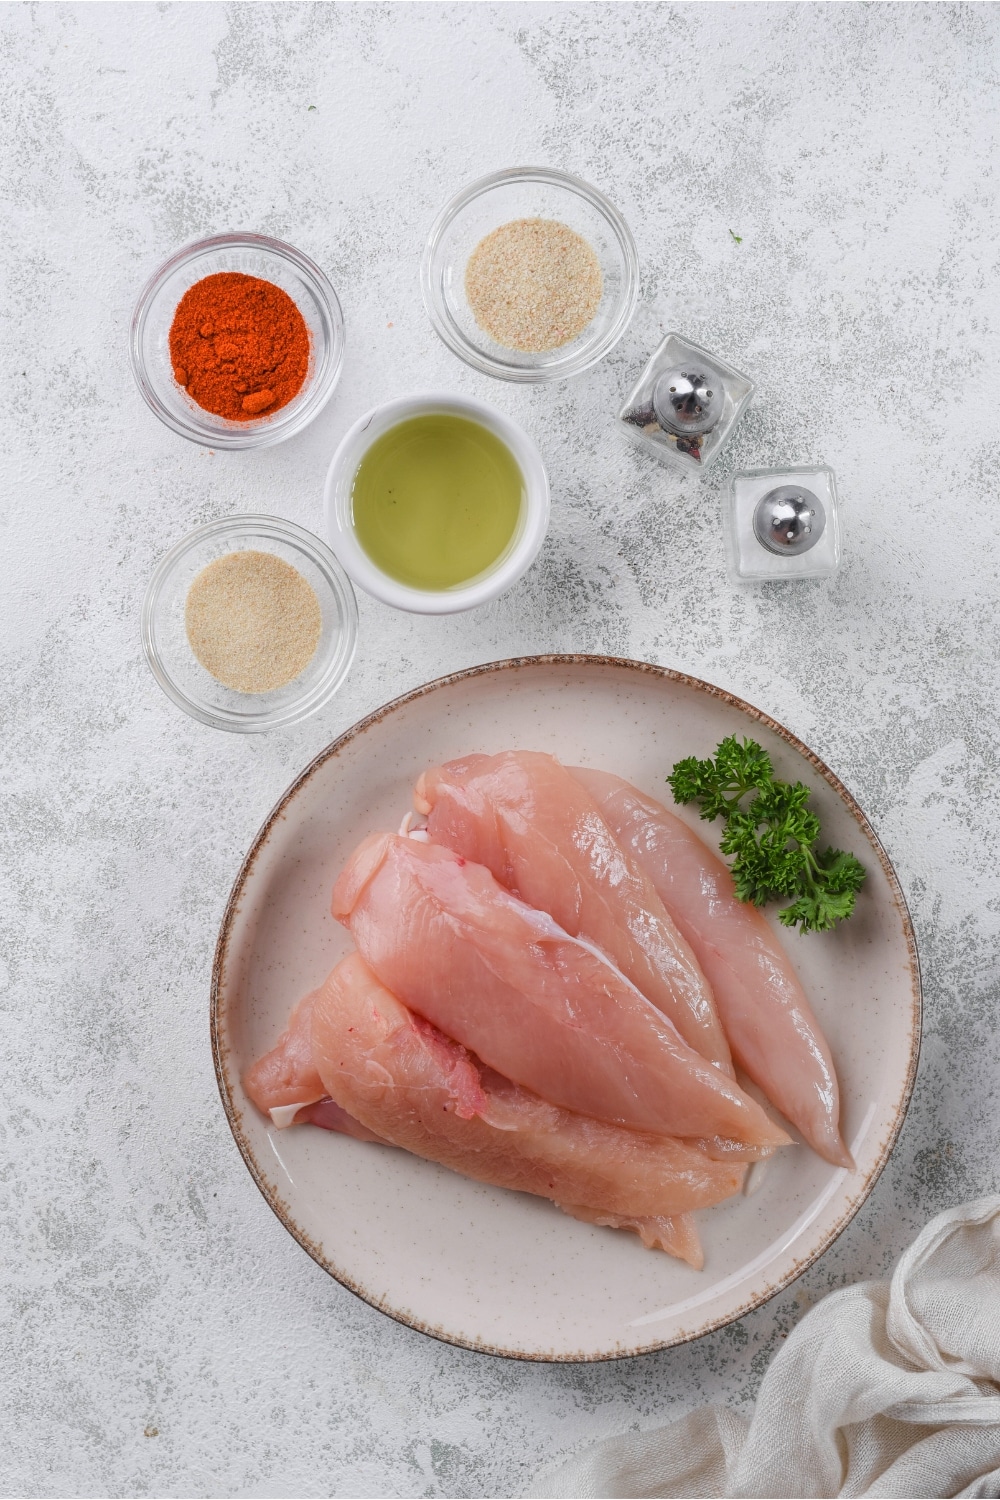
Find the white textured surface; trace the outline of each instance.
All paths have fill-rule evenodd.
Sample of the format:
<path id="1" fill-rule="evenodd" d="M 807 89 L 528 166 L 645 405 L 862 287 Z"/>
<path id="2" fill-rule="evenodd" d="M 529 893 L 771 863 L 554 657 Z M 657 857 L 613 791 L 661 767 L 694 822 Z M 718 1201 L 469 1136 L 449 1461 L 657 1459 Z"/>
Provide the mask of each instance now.
<path id="1" fill-rule="evenodd" d="M 798 1313 L 828 1289 L 886 1269 L 920 1223 L 941 1207 L 997 1186 L 997 992 L 996 495 L 1000 467 L 997 150 L 1000 15 L 990 6 L 261 6 L 7 6 L 0 13 L 5 254 L 3 588 L 2 1122 L 3 1492 L 33 1494 L 459 1495 L 516 1493 L 540 1465 L 579 1443 L 712 1400 L 745 1403 Z M 237 1156 L 216 1098 L 205 1007 L 214 931 L 243 849 L 287 781 L 323 743 L 382 700 L 443 671 L 501 655 L 553 649 L 608 650 L 680 666 L 740 692 L 803 735 L 854 790 L 888 845 L 911 901 L 926 975 L 927 1023 L 921 1077 L 900 1146 L 870 1202 L 840 1242 L 802 1281 L 742 1323 L 687 1348 L 605 1367 L 520 1366 L 437 1345 L 362 1306 L 309 1262 L 266 1209 Z M 353 418 L 378 399 L 441 384 L 490 398 L 529 427 L 551 466 L 555 521 L 539 564 L 515 592 L 476 615 L 449 620 L 405 618 L 362 599 L 359 660 L 337 704 L 291 734 L 245 739 L 214 733 L 181 717 L 155 687 L 138 650 L 138 602 L 157 556 L 196 522 L 242 509 L 274 510 L 316 529 L 328 455 Z M 607 190 L 634 228 L 643 268 L 644 298 L 631 333 L 604 366 L 555 389 L 513 390 L 467 372 L 433 337 L 418 297 L 421 236 L 445 198 L 471 177 L 521 160 L 573 169 Z M 349 349 L 338 395 L 307 435 L 266 453 L 210 456 L 160 428 L 133 388 L 124 349 L 133 296 L 151 269 L 183 240 L 236 224 L 287 237 L 322 263 L 343 296 Z M 833 583 L 735 593 L 726 586 L 717 501 L 729 471 L 774 463 L 831 462 L 844 504 L 845 568 Z M 732 450 L 700 485 L 637 453 L 614 429 L 616 404 L 666 327 L 677 327 L 753 376 L 760 392 Z"/>

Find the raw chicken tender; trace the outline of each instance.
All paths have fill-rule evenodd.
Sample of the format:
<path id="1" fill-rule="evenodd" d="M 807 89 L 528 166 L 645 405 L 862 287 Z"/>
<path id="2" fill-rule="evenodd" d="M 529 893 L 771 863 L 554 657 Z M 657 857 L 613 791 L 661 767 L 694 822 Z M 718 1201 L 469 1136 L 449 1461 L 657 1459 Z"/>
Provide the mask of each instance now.
<path id="1" fill-rule="evenodd" d="M 361 957 L 355 953 L 337 965 L 315 997 L 312 1016 L 314 1058 L 327 1093 L 340 1107 L 380 1138 L 477 1180 L 584 1208 L 567 1210 L 595 1221 L 621 1219 L 669 1250 L 674 1243 L 691 1252 L 691 1229 L 649 1225 L 723 1200 L 739 1190 L 746 1170 L 738 1164 L 717 1163 L 682 1142 L 609 1125 L 556 1108 L 479 1065 L 467 1051 L 408 1010 L 380 984 Z"/>
<path id="2" fill-rule="evenodd" d="M 853 1167 L 853 1161 L 839 1131 L 839 1087 L 829 1047 L 791 964 L 758 908 L 737 898 L 729 869 L 681 819 L 615 775 L 576 767 L 572 773 L 595 798 L 619 840 L 645 868 L 664 903 L 694 951 L 712 987 L 735 1061 L 821 1156 L 836 1166 Z"/>
<path id="3" fill-rule="evenodd" d="M 663 1250 L 674 1257 L 685 1261 L 698 1271 L 704 1267 L 704 1254 L 693 1217 L 687 1213 L 667 1218 L 630 1218 L 584 1208 L 558 1204 L 563 1212 L 577 1219 L 600 1226 L 627 1230 L 637 1234 L 646 1248 Z"/>
<path id="4" fill-rule="evenodd" d="M 313 1061 L 312 1042 L 312 1011 L 319 991 L 314 991 L 305 997 L 293 1010 L 288 1026 L 272 1050 L 260 1058 L 244 1075 L 243 1085 L 252 1101 L 279 1129 L 307 1123 L 357 1139 L 386 1144 L 349 1115 L 329 1097 Z"/>
<path id="5" fill-rule="evenodd" d="M 786 1145 L 788 1138 L 736 1084 L 687 1046 L 674 1027 L 592 944 L 571 937 L 550 918 L 509 894 L 485 868 L 436 845 L 390 835 L 374 835 L 356 850 L 334 889 L 332 910 L 350 929 L 360 952 L 381 981 L 399 1000 L 472 1051 L 491 1068 L 556 1105 L 604 1120 L 671 1136 L 732 1138 L 753 1145 Z"/>
<path id="6" fill-rule="evenodd" d="M 417 782 L 413 799 L 417 811 L 426 815 L 430 839 L 488 868 L 500 883 L 531 906 L 548 913 L 571 936 L 585 938 L 598 946 L 639 990 L 672 1021 L 687 1045 L 731 1074 L 730 1054 L 710 989 L 687 941 L 682 937 L 644 870 L 617 842 L 592 795 L 554 757 L 536 752 L 511 751 L 492 756 L 472 755 L 425 772 Z"/>
<path id="7" fill-rule="evenodd" d="M 301 1000 L 293 1010 L 287 1027 L 272 1050 L 260 1058 L 245 1074 L 243 1082 L 248 1094 L 261 1113 L 270 1114 L 271 1110 L 306 1106 L 322 1099 L 326 1091 L 313 1062 L 312 1049 L 312 1007 L 318 991 L 314 991 Z"/>

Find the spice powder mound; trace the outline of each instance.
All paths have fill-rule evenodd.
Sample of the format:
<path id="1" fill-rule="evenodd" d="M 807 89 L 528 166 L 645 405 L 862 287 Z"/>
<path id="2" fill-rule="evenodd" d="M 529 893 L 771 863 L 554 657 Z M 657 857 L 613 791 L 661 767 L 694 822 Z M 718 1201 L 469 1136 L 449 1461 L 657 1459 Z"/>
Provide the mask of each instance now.
<path id="1" fill-rule="evenodd" d="M 175 379 L 203 410 L 230 420 L 246 422 L 280 410 L 298 394 L 309 372 L 310 336 L 304 319 L 294 300 L 275 283 L 239 272 L 222 272 L 206 276 L 189 288 L 177 305 L 169 334 L 169 351 Z"/>
<path id="2" fill-rule="evenodd" d="M 276 555 L 251 549 L 227 554 L 198 572 L 188 591 L 185 608 L 185 628 L 190 646 L 200 664 L 223 685 L 241 692 L 257 694 L 272 691 L 292 681 L 310 664 L 319 642 L 322 623 L 320 604 L 312 587 L 295 568 Z"/>
<path id="3" fill-rule="evenodd" d="M 537 354 L 557 348 L 577 337 L 593 319 L 603 295 L 603 277 L 598 256 L 585 239 L 560 221 L 532 218 L 512 221 L 497 228 L 480 241 L 468 260 L 465 277 L 466 296 L 477 324 L 503 347 Z"/>

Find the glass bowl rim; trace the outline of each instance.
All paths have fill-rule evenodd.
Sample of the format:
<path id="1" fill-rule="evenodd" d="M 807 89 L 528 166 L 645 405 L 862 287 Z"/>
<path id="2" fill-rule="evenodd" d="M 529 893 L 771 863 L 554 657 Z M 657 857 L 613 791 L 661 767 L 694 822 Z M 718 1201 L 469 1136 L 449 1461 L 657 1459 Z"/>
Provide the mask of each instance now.
<path id="1" fill-rule="evenodd" d="M 232 230 L 188 242 L 163 261 L 146 280 L 135 302 L 129 329 L 129 361 L 134 380 L 146 404 L 169 429 L 204 447 L 237 451 L 274 445 L 298 433 L 311 423 L 331 398 L 342 370 L 345 340 L 343 311 L 335 289 L 322 269 L 309 256 L 286 242 L 254 232 Z M 282 420 L 280 410 L 274 418 L 257 426 L 233 424 L 231 428 L 212 429 L 198 425 L 197 416 L 187 421 L 170 410 L 161 399 L 148 373 L 142 350 L 142 338 L 154 299 L 168 276 L 199 256 L 224 249 L 241 247 L 262 250 L 291 263 L 310 285 L 319 302 L 323 303 L 331 328 L 327 369 L 317 380 L 293 415 Z"/>
<path id="2" fill-rule="evenodd" d="M 176 706 L 206 725 L 232 732 L 258 732 L 288 727 L 308 717 L 325 705 L 341 687 L 350 669 L 357 649 L 358 615 L 354 586 L 331 549 L 321 538 L 290 520 L 264 513 L 245 513 L 204 523 L 182 537 L 160 559 L 146 587 L 140 618 L 140 634 L 145 659 L 158 685 Z M 317 684 L 276 710 L 250 720 L 210 707 L 182 690 L 166 666 L 157 641 L 156 616 L 165 586 L 178 562 L 203 542 L 228 536 L 249 539 L 256 535 L 265 540 L 287 541 L 301 548 L 321 572 L 341 611 L 341 636 Z"/>
<path id="3" fill-rule="evenodd" d="M 575 175 L 551 167 L 522 166 L 503 170 L 480 177 L 459 191 L 440 211 L 427 236 L 421 260 L 420 281 L 424 305 L 435 331 L 449 349 L 466 363 L 486 374 L 520 383 L 551 381 L 582 373 L 602 360 L 624 335 L 635 312 L 639 294 L 639 259 L 634 237 L 623 216 L 600 190 Z M 439 297 L 431 271 L 443 235 L 464 208 L 495 188 L 520 183 L 546 183 L 570 192 L 590 203 L 606 221 L 620 248 L 624 269 L 623 288 L 617 315 L 605 333 L 590 346 L 547 366 L 511 366 L 495 360 L 473 344 L 456 325 Z"/>

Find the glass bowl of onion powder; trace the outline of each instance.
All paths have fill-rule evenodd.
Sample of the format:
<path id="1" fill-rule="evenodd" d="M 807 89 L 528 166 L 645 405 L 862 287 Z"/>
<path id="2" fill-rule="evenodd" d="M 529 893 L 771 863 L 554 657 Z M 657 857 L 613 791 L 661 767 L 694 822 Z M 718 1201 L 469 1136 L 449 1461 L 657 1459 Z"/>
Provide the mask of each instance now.
<path id="1" fill-rule="evenodd" d="M 554 169 L 523 167 L 492 174 L 469 185 L 442 210 L 428 235 L 421 264 L 421 286 L 426 309 L 441 340 L 465 362 L 487 374 L 515 382 L 553 381 L 584 372 L 605 357 L 627 330 L 639 296 L 639 267 L 635 242 L 626 222 L 603 194 L 580 179 Z"/>
<path id="2" fill-rule="evenodd" d="M 147 588 L 140 622 L 143 647 L 154 677 L 173 702 L 204 724 L 234 732 L 258 732 L 290 726 L 321 709 L 347 677 L 357 642 L 357 607 L 352 585 L 329 548 L 316 536 L 287 520 L 264 515 L 243 515 L 212 522 L 193 531 L 162 558 Z"/>

